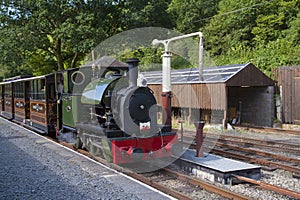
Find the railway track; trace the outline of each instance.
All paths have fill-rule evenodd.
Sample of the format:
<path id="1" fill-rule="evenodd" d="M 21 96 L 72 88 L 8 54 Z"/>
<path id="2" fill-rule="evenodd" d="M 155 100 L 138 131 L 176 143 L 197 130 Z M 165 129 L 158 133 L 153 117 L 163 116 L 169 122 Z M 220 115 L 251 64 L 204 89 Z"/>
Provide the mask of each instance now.
<path id="1" fill-rule="evenodd" d="M 206 193 L 206 195 L 215 195 L 216 199 L 224 199 L 224 197 L 230 199 L 240 199 L 242 200 L 250 198 L 216 186 L 212 184 L 196 179 L 179 172 L 166 168 L 153 172 L 142 174 L 137 173 L 128 169 L 121 167 L 112 163 L 108 163 L 105 159 L 91 155 L 90 153 L 84 150 L 74 148 L 73 146 L 65 142 L 55 141 L 58 142 L 62 145 L 67 147 L 82 154 L 91 158 L 111 168 L 121 172 L 131 177 L 140 181 L 157 189 L 178 199 L 188 200 L 195 199 L 195 196 L 191 196 L 191 193 L 196 193 L 200 191 Z M 171 182 L 169 181 L 175 182 L 171 185 L 180 185 L 180 188 L 172 187 L 166 182 Z"/>
<path id="2" fill-rule="evenodd" d="M 275 141 L 269 140 L 264 140 L 249 138 L 245 137 L 241 137 L 228 135 L 222 134 L 223 135 L 210 133 L 209 132 L 208 136 L 214 136 L 219 138 L 220 139 L 226 139 L 227 141 L 231 141 L 229 140 L 232 139 L 235 141 L 241 141 L 247 145 L 248 143 L 252 145 L 261 146 L 261 145 L 268 146 L 272 148 L 274 146 L 279 147 L 287 147 L 293 148 L 295 149 L 300 148 L 300 146 L 299 144 L 287 143 Z M 272 146 L 270 146 L 271 144 Z"/>
<path id="3" fill-rule="evenodd" d="M 276 133 L 285 134 L 300 135 L 300 131 L 295 130 L 291 130 L 275 128 L 262 127 L 248 126 L 239 126 L 235 125 L 234 127 L 235 129 L 239 129 L 251 131 L 257 132 L 270 133 Z"/>
<path id="4" fill-rule="evenodd" d="M 260 188 L 276 192 L 280 194 L 285 195 L 298 199 L 300 199 L 300 193 L 295 191 L 294 191 L 284 188 L 276 186 L 270 184 L 255 180 L 240 176 L 234 175 L 233 176 L 239 180 L 253 184 L 259 186 Z"/>
<path id="5" fill-rule="evenodd" d="M 154 172 L 142 174 L 139 174 L 132 171 L 111 163 L 107 163 L 104 159 L 97 157 L 92 156 L 91 154 L 83 150 L 78 150 L 68 143 L 60 142 L 63 145 L 73 149 L 91 158 L 116 170 L 120 171 L 125 174 L 157 189 L 174 197 L 178 199 L 182 199 L 187 200 L 192 199 L 196 199 L 196 197 L 192 195 L 195 191 L 204 190 L 205 195 L 215 195 L 213 199 L 222 199 L 226 198 L 231 199 L 250 199 L 252 198 L 239 194 L 235 193 L 229 190 L 218 187 L 214 185 L 192 177 L 187 175 L 168 168 L 164 168 Z M 268 190 L 284 195 L 298 199 L 300 199 L 300 193 L 295 191 L 290 190 L 286 188 L 275 186 L 264 182 L 258 181 L 244 177 L 240 176 L 232 175 L 237 179 L 242 181 L 259 187 L 265 190 Z M 172 183 L 170 187 L 170 182 L 174 182 Z M 178 187 L 173 187 L 176 185 Z"/>
<path id="6" fill-rule="evenodd" d="M 280 169 L 288 171 L 293 173 L 293 177 L 299 178 L 300 170 L 300 160 L 299 155 L 300 149 L 300 145 L 289 143 L 280 142 L 267 140 L 262 140 L 242 137 L 232 136 L 222 134 L 222 135 L 207 133 L 205 135 L 204 150 L 221 156 L 235 159 L 250 163 L 254 163 L 268 167 L 264 169 L 271 170 Z M 263 189 L 272 191 L 281 194 L 289 196 L 293 198 L 300 199 L 300 193 L 295 191 L 290 190 L 286 188 L 280 187 L 259 181 L 258 181 L 244 177 L 233 175 L 237 179 L 257 186 Z M 289 153 L 294 155 L 295 157 L 279 155 L 282 151 Z M 185 137 L 189 140 L 195 138 L 190 134 L 185 134 Z M 265 149 L 279 152 L 277 153 L 271 153 L 266 151 L 262 151 Z M 195 148 L 196 147 L 195 143 L 192 143 L 191 148 Z M 185 144 L 191 144 L 190 141 Z M 258 149 L 251 149 L 256 148 Z"/>
<path id="7" fill-rule="evenodd" d="M 277 168 L 292 172 L 298 177 L 300 173 L 300 143 L 299 145 L 288 143 L 267 140 L 262 140 L 243 137 L 231 136 L 222 134 L 222 135 L 207 133 L 205 135 L 205 139 L 204 148 L 209 151 L 215 154 L 230 158 L 241 160 L 250 163 L 255 163 L 260 165 L 267 166 L 265 169 L 275 169 Z M 190 134 L 185 134 L 185 138 L 189 141 L 194 140 L 194 136 Z M 195 148 L 195 142 L 191 146 L 191 148 Z M 289 155 L 282 155 L 282 152 L 284 152 Z M 186 143 L 191 145 L 191 141 Z"/>
<path id="8" fill-rule="evenodd" d="M 136 173 L 118 166 L 111 163 L 107 163 L 104 159 L 97 157 L 92 156 L 92 155 L 85 151 L 76 149 L 71 145 L 67 143 L 63 142 L 58 142 L 65 146 L 89 157 L 109 167 L 119 171 L 145 183 L 151 186 L 176 198 L 181 199 L 196 199 L 188 194 L 192 191 L 199 190 L 205 190 L 210 195 L 215 195 L 218 197 L 214 199 L 224 199 L 224 197 L 230 199 L 248 199 L 250 198 L 230 191 L 225 189 L 220 188 L 206 182 L 200 181 L 197 179 L 195 179 L 188 175 L 165 168 L 157 172 L 164 175 L 164 178 L 155 178 L 155 175 L 151 174 L 146 175 Z M 294 198 L 300 199 L 300 193 L 271 185 L 266 183 L 260 182 L 256 182 L 250 178 L 250 180 L 243 177 L 235 177 L 238 179 L 257 185 L 262 188 L 274 191 L 278 193 L 290 196 Z M 167 184 L 163 184 L 163 180 L 168 182 L 168 180 L 175 181 L 184 182 L 184 187 L 178 188 L 170 188 Z"/>
<path id="9" fill-rule="evenodd" d="M 289 153 L 293 153 L 297 155 L 300 155 L 300 145 L 299 145 L 288 143 L 279 142 L 267 140 L 261 140 L 249 138 L 243 138 L 235 136 L 221 135 L 219 135 L 219 142 L 226 143 L 231 143 L 241 145 L 239 146 L 249 147 L 264 148 L 274 150 L 278 150 L 280 147 L 280 151 L 288 152 Z M 214 134 L 211 134 L 211 133 L 205 137 L 208 139 L 214 139 L 212 136 L 216 137 L 218 135 Z"/>

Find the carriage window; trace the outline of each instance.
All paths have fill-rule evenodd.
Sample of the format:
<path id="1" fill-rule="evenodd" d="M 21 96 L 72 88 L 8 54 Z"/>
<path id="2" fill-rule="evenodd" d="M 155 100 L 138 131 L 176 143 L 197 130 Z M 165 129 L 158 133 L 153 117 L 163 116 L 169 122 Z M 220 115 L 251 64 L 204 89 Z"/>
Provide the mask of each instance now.
<path id="1" fill-rule="evenodd" d="M 4 87 L 4 97 L 8 97 L 8 98 L 12 97 L 12 85 L 10 84 L 6 84 Z"/>
<path id="2" fill-rule="evenodd" d="M 24 82 L 16 82 L 14 85 L 14 96 L 17 98 L 24 98 L 24 91 L 25 93 L 24 88 L 24 84 L 25 86 Z"/>
<path id="3" fill-rule="evenodd" d="M 56 99 L 55 84 L 54 83 L 50 83 L 48 88 L 46 89 L 50 92 L 48 92 L 49 98 L 51 100 L 55 100 Z"/>
<path id="4" fill-rule="evenodd" d="M 40 100 L 44 100 L 45 98 L 46 87 L 45 86 L 45 79 L 38 79 L 36 80 L 31 80 L 30 83 L 30 97 L 31 99 Z"/>

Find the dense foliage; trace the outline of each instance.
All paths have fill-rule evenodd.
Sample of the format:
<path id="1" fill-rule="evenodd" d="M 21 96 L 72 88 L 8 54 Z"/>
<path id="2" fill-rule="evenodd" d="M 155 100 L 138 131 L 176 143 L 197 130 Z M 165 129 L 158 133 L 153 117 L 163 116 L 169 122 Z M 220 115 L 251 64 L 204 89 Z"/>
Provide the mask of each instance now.
<path id="1" fill-rule="evenodd" d="M 288 65 L 299 65 L 300 61 L 300 0 L 270 0 L 266 1 L 250 0 L 159 0 L 140 1 L 128 0 L 34 0 L 1 0 L 0 10 L 0 76 L 11 76 L 30 73 L 38 75 L 73 67 L 78 67 L 86 54 L 90 52 L 96 45 L 107 38 L 123 31 L 139 27 L 153 26 L 167 28 L 186 33 L 201 31 L 204 35 L 205 48 L 216 65 L 222 65 L 252 62 L 270 76 L 273 68 Z M 138 51 L 129 53 L 128 56 L 138 56 L 144 64 L 153 62 L 157 63 L 160 58 L 160 51 L 141 47 Z M 190 67 L 191 65 L 175 54 L 174 59 L 174 67 Z"/>

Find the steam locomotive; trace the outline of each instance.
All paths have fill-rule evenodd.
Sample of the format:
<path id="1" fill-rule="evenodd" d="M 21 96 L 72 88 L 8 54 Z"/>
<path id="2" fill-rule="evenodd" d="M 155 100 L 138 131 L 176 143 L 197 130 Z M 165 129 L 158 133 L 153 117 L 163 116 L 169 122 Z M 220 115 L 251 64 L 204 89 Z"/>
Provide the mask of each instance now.
<path id="1" fill-rule="evenodd" d="M 138 59 L 129 59 L 124 63 L 108 56 L 104 56 L 79 68 L 71 69 L 37 77 L 26 77 L 22 76 L 5 79 L 0 85 L 0 106 L 1 116 L 18 123 L 41 134 L 46 134 L 73 143 L 75 147 L 88 149 L 95 156 L 102 156 L 109 161 L 118 164 L 131 163 L 168 157 L 179 151 L 177 133 L 172 130 L 171 126 L 158 124 L 157 119 L 158 107 L 152 91 L 144 84 L 137 86 L 138 72 Z"/>

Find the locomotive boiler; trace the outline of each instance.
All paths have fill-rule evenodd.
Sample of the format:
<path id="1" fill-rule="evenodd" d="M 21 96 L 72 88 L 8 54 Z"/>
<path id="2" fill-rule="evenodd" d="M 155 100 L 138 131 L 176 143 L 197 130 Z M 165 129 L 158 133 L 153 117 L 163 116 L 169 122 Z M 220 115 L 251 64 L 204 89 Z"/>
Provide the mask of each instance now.
<path id="1" fill-rule="evenodd" d="M 80 119 L 76 124 L 77 136 L 76 147 L 88 149 L 92 154 L 102 156 L 114 163 L 119 164 L 150 160 L 167 157 L 178 151 L 177 136 L 176 132 L 172 131 L 170 126 L 159 125 L 157 122 L 157 104 L 153 93 L 146 85 L 140 86 L 137 85 L 138 73 L 138 59 L 128 59 L 126 65 L 118 66 L 111 64 L 107 66 L 101 66 L 95 67 L 95 64 L 91 64 L 93 66 L 93 73 L 97 71 L 96 75 L 86 87 L 81 92 L 80 106 L 84 108 L 78 114 Z M 78 105 L 73 105 L 73 107 L 78 107 Z M 78 99 L 75 104 L 78 103 Z"/>

